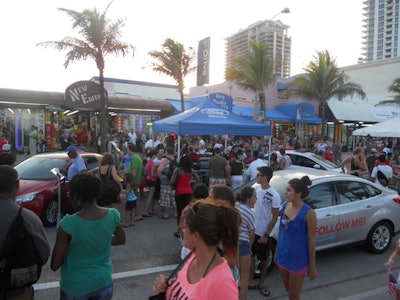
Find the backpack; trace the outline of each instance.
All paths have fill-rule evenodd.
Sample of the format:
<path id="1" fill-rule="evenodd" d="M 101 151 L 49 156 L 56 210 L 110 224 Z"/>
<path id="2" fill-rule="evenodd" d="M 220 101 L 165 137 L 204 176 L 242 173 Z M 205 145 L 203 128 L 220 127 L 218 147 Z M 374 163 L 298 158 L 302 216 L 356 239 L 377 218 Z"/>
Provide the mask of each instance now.
<path id="1" fill-rule="evenodd" d="M 379 182 L 382 186 L 387 187 L 389 182 L 388 181 L 387 177 L 385 175 L 382 171 L 378 169 L 377 174 L 377 178 Z"/>
<path id="2" fill-rule="evenodd" d="M 26 228 L 24 220 L 21 214 L 22 208 L 21 206 L 11 226 L 4 241 L 4 245 L 1 250 L 0 257 L 0 290 L 5 290 L 9 289 L 27 287 L 37 282 L 40 277 L 42 268 L 42 260 L 30 234 Z"/>
<path id="3" fill-rule="evenodd" d="M 174 171 L 177 168 L 178 164 L 176 160 L 177 159 L 171 159 L 167 157 L 167 158 L 169 162 L 169 166 L 163 170 L 164 175 L 166 175 L 169 181 L 171 179 Z"/>

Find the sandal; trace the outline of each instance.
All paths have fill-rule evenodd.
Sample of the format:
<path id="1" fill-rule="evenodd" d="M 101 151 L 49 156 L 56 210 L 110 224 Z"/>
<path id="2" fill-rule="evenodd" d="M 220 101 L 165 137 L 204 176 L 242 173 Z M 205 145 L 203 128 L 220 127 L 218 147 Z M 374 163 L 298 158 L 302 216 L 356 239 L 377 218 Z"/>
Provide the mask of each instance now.
<path id="1" fill-rule="evenodd" d="M 257 286 L 253 285 L 248 285 L 248 290 L 253 290 L 257 288 Z"/>
<path id="2" fill-rule="evenodd" d="M 270 291 L 268 289 L 261 287 L 258 286 L 258 288 L 262 296 L 267 297 L 271 296 L 270 295 Z"/>
<path id="3" fill-rule="evenodd" d="M 163 215 L 158 215 L 158 218 L 163 219 L 168 219 L 170 218 Z"/>

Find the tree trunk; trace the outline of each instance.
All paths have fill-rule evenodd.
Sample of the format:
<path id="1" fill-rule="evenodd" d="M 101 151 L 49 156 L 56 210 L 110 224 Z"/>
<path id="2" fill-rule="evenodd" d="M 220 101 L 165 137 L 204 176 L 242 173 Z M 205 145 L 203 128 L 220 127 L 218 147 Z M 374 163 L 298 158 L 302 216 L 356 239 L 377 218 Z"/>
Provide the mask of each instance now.
<path id="1" fill-rule="evenodd" d="M 181 99 L 181 112 L 184 112 L 185 111 L 184 100 L 184 95 L 183 90 L 180 86 L 179 88 L 179 91 Z"/>
<path id="2" fill-rule="evenodd" d="M 322 136 L 324 139 L 327 134 L 327 129 L 326 112 L 326 101 L 322 100 L 324 101 L 321 101 L 321 110 L 322 128 Z"/>
<path id="3" fill-rule="evenodd" d="M 259 99 L 261 114 L 262 122 L 264 123 L 266 119 L 266 110 L 265 95 L 264 93 L 260 93 L 259 95 Z"/>
<path id="4" fill-rule="evenodd" d="M 100 129 L 101 145 L 100 152 L 102 153 L 106 152 L 107 134 L 106 136 L 107 130 L 107 105 L 108 101 L 107 96 L 105 93 L 104 84 L 104 73 L 102 69 L 100 69 L 100 74 L 99 78 L 100 84 L 100 103 L 101 107 L 100 114 Z"/>

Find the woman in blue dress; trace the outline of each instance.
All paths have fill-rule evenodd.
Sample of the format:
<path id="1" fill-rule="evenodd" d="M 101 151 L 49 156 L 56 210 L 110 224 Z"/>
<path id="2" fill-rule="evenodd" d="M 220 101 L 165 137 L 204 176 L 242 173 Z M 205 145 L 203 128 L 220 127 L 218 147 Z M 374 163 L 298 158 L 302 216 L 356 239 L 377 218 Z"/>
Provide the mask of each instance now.
<path id="1" fill-rule="evenodd" d="M 280 269 L 281 278 L 288 293 L 289 299 L 300 299 L 301 291 L 304 279 L 307 274 L 311 281 L 317 277 L 315 251 L 315 234 L 317 221 L 314 210 L 304 203 L 303 199 L 308 196 L 309 192 L 308 186 L 312 184 L 308 176 L 305 176 L 300 179 L 294 178 L 289 181 L 285 193 L 286 203 L 284 204 L 280 213 L 279 236 L 275 260 Z"/>

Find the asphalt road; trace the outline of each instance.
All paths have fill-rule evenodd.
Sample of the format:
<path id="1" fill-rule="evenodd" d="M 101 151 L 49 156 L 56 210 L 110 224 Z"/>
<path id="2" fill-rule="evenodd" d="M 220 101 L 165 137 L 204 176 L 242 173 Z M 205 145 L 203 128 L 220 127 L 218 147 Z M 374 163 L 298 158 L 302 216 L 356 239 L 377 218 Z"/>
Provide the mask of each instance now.
<path id="1" fill-rule="evenodd" d="M 160 219 L 155 216 L 136 223 L 135 227 L 126 228 L 127 241 L 125 245 L 112 248 L 113 273 L 115 286 L 113 299 L 147 299 L 152 293 L 152 285 L 155 278 L 159 273 L 168 274 L 180 260 L 180 241 L 171 234 L 176 230 L 176 219 L 172 217 L 173 213 L 171 210 L 170 214 L 171 218 L 167 220 Z M 303 286 L 302 299 L 346 300 L 377 299 L 394 299 L 389 296 L 386 284 L 386 270 L 383 264 L 394 249 L 394 242 L 392 242 L 391 248 L 385 253 L 381 255 L 374 255 L 367 252 L 360 246 L 350 246 L 317 253 L 317 262 L 318 278 L 311 282 L 306 278 Z M 44 267 L 40 281 L 35 285 L 36 295 L 35 300 L 59 299 L 59 272 L 51 272 L 48 262 Z M 280 279 L 278 270 L 274 268 L 268 277 L 266 284 L 271 291 L 271 295 L 268 299 L 288 299 Z M 47 233 L 52 247 L 55 243 L 56 227 L 47 228 Z M 257 290 L 250 290 L 248 299 L 265 299 Z M 24 155 L 17 155 L 18 163 L 28 157 Z M 397 263 L 393 271 L 397 275 L 399 268 Z M 120 210 L 124 218 L 124 210 L 121 204 Z M 343 153 L 344 158 L 351 153 Z"/>
<path id="2" fill-rule="evenodd" d="M 168 275 L 180 259 L 180 241 L 171 234 L 176 230 L 176 219 L 172 217 L 173 213 L 171 210 L 170 214 L 171 218 L 167 220 L 160 219 L 155 216 L 136 223 L 135 227 L 126 228 L 127 241 L 125 245 L 112 247 L 112 256 L 114 280 L 115 286 L 113 299 L 147 299 L 152 293 L 152 285 L 156 276 L 161 273 Z M 391 248 L 385 253 L 381 255 L 376 255 L 366 252 L 362 246 L 350 246 L 317 253 L 317 263 L 318 277 L 314 282 L 306 279 L 303 288 L 302 299 L 322 299 L 326 300 L 333 299 L 347 300 L 368 299 L 390 299 L 386 285 L 386 270 L 383 264 L 394 249 L 396 243 L 392 243 Z M 35 286 L 37 300 L 57 299 L 59 294 L 58 282 L 59 278 L 59 272 L 51 272 L 48 262 L 44 267 L 41 279 Z M 268 299 L 287 299 L 277 268 L 274 268 L 268 277 L 266 283 L 272 294 Z M 46 229 L 51 245 L 55 243 L 56 227 Z M 248 299 L 266 299 L 256 290 L 250 290 Z M 394 273 L 398 273 L 398 267 L 394 267 Z M 119 210 L 123 211 L 122 205 Z"/>

